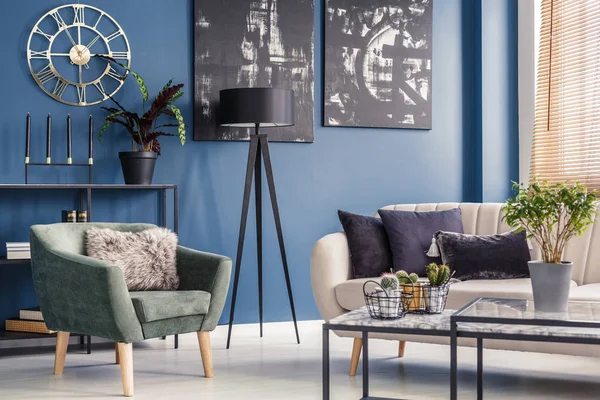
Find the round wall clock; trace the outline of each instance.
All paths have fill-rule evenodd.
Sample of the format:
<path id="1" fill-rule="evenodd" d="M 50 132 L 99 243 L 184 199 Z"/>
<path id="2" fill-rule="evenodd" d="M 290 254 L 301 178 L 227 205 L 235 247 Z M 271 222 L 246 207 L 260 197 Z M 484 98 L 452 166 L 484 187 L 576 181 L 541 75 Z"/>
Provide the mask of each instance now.
<path id="1" fill-rule="evenodd" d="M 128 74 L 128 70 L 97 56 L 108 56 L 129 68 L 131 63 L 131 54 L 128 40 L 122 28 L 113 18 L 98 8 L 80 4 L 72 4 L 55 8 L 40 18 L 30 33 L 27 48 L 27 55 L 30 71 L 37 84 L 52 98 L 66 104 L 78 106 L 94 105 L 106 100 L 121 88 Z"/>

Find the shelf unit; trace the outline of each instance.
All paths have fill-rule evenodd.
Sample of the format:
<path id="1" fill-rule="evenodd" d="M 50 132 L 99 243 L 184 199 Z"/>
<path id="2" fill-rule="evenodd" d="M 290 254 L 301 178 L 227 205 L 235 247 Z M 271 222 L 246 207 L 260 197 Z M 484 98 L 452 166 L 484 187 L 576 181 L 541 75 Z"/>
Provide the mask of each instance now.
<path id="1" fill-rule="evenodd" d="M 17 332 L 12 331 L 0 330 L 0 341 L 9 340 L 35 339 L 42 339 L 56 337 L 56 334 L 41 334 L 37 333 Z M 82 338 L 86 336 L 83 334 L 72 334 L 70 336 L 80 337 Z"/>
<path id="2" fill-rule="evenodd" d="M 5 257 L 0 257 L 0 265 L 17 265 L 28 264 L 30 263 L 30 259 L 8 259 L 4 256 Z"/>
<path id="3" fill-rule="evenodd" d="M 102 184 L 86 183 L 84 184 L 0 184 L 0 191 L 40 190 L 47 191 L 53 190 L 64 191 L 81 191 L 81 197 L 80 199 L 81 207 L 87 210 L 88 221 L 92 221 L 92 193 L 95 191 L 115 190 L 120 191 L 158 191 L 161 195 L 161 225 L 167 227 L 167 191 L 173 190 L 173 231 L 178 234 L 179 217 L 178 200 L 178 186 L 174 184 L 127 185 L 125 184 Z M 13 340 L 40 339 L 54 337 L 55 335 L 7 331 L 0 329 L 0 340 Z M 5 255 L 4 257 L 0 257 L 0 266 L 23 265 L 30 265 L 30 259 L 7 259 Z M 91 337 L 81 334 L 71 334 L 80 337 L 80 344 L 84 345 L 84 338 L 87 337 L 87 348 L 88 354 L 91 353 Z M 175 348 L 178 348 L 178 335 L 175 335 Z"/>

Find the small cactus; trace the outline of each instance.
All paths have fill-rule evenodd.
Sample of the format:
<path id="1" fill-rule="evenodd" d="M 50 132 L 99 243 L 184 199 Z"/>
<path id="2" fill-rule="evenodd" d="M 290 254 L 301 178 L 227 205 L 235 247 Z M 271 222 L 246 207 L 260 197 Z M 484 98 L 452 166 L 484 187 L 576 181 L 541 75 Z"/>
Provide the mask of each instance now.
<path id="1" fill-rule="evenodd" d="M 446 265 L 444 264 L 439 266 L 438 273 L 438 285 L 443 285 L 449 281 L 450 277 L 450 268 Z"/>
<path id="2" fill-rule="evenodd" d="M 450 278 L 450 268 L 446 265 L 439 265 L 435 263 L 430 263 L 426 268 L 426 272 L 429 279 L 430 286 L 441 286 L 447 283 Z"/>
<path id="3" fill-rule="evenodd" d="M 407 272 L 403 270 L 400 270 L 396 272 L 396 276 L 397 278 L 401 284 L 410 283 L 410 279 L 408 274 Z"/>
<path id="4" fill-rule="evenodd" d="M 393 273 L 383 273 L 382 276 L 381 281 L 381 285 L 385 291 L 389 293 L 399 289 L 399 281 L 395 274 Z"/>
<path id="5" fill-rule="evenodd" d="M 413 283 L 417 283 L 417 282 L 419 278 L 419 276 L 415 273 L 411 273 L 409 276 L 410 281 Z"/>
<path id="6" fill-rule="evenodd" d="M 400 270 L 396 272 L 396 276 L 401 284 L 408 284 L 417 283 L 417 282 L 419 278 L 417 274 L 415 273 L 408 274 L 405 270 Z"/>

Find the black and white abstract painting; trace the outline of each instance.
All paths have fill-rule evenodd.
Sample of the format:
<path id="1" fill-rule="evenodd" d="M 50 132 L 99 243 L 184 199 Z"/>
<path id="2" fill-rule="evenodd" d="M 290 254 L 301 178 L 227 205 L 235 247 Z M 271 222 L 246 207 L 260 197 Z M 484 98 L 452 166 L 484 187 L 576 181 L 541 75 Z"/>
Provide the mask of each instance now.
<path id="1" fill-rule="evenodd" d="M 431 129 L 432 121 L 432 16 L 433 0 L 327 0 L 325 16 L 325 58 L 324 123 L 329 126 L 381 127 L 392 128 Z"/>
<path id="2" fill-rule="evenodd" d="M 314 0 L 195 0 L 195 72 L 194 139 L 211 141 L 234 140 L 249 140 L 250 129 L 219 127 L 217 118 L 218 114 L 219 90 L 242 87 L 269 87 L 293 89 L 295 93 L 296 110 L 296 123 L 294 127 L 265 129 L 270 141 L 293 142 L 313 142 L 314 133 L 314 70 L 313 66 L 314 52 L 313 40 L 314 22 Z"/>

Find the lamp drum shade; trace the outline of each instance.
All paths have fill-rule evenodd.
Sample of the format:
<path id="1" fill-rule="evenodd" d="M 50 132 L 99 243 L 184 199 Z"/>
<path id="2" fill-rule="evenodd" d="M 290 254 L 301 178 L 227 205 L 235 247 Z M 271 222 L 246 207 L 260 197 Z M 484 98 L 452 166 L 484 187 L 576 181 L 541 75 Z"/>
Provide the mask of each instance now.
<path id="1" fill-rule="evenodd" d="M 295 113 L 294 94 L 293 90 L 273 88 L 236 88 L 220 90 L 219 119 L 220 125 L 234 127 L 254 127 L 258 124 L 259 127 L 276 127 L 291 126 L 295 124 Z"/>

